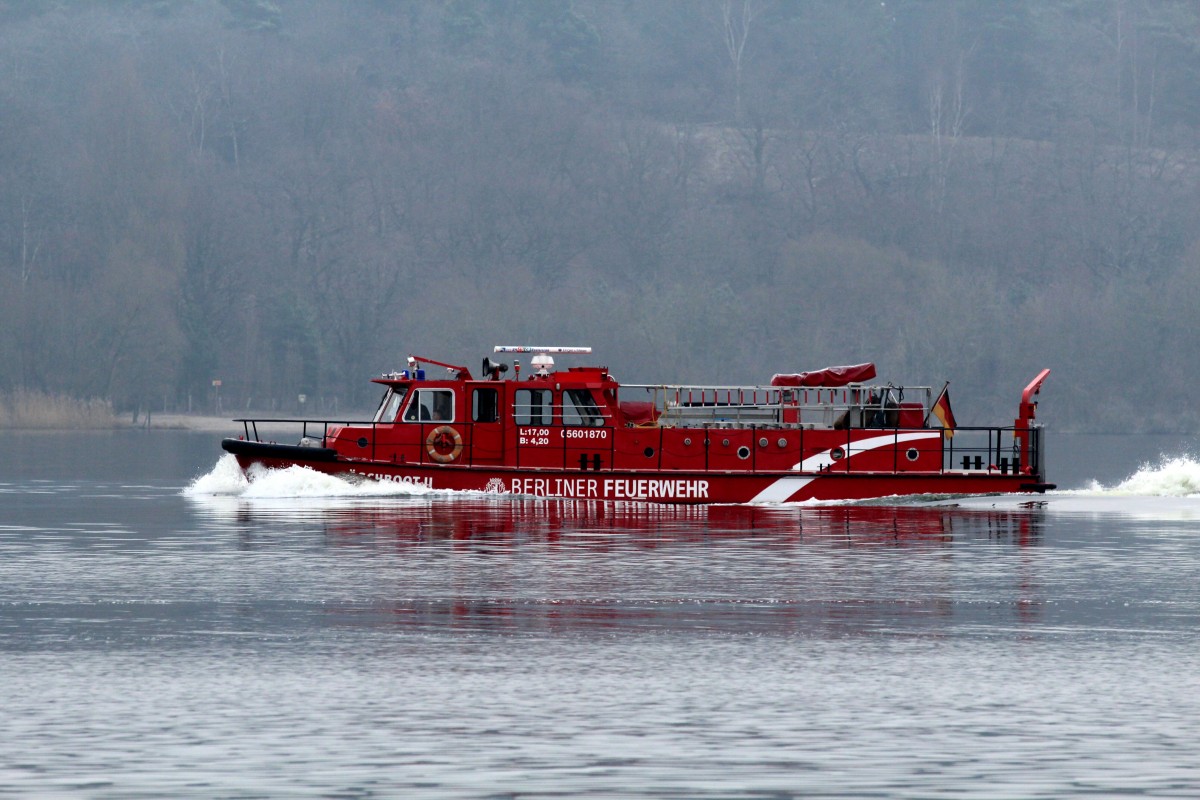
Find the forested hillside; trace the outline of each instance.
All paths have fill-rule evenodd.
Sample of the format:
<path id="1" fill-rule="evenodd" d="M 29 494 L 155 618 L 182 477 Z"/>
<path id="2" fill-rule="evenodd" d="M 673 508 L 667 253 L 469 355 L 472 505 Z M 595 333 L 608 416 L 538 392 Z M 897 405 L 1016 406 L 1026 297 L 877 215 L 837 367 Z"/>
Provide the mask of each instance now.
<path id="1" fill-rule="evenodd" d="M 354 2 L 236 0 L 8 1 L 0 14 L 0 393 L 28 390 L 110 399 L 117 409 L 214 409 L 217 379 L 224 410 L 294 410 L 301 393 L 313 412 L 371 406 L 370 375 L 400 367 L 408 352 L 472 365 L 496 343 L 589 344 L 622 381 L 766 381 L 771 374 L 874 359 L 883 379 L 951 385 L 960 423 L 985 423 L 1012 414 L 1025 380 L 1049 366 L 1042 418 L 1058 430 L 1198 430 L 1200 384 L 1200 8 L 1193 2 L 1106 0 L 955 2 L 947 0 L 433 0 Z"/>

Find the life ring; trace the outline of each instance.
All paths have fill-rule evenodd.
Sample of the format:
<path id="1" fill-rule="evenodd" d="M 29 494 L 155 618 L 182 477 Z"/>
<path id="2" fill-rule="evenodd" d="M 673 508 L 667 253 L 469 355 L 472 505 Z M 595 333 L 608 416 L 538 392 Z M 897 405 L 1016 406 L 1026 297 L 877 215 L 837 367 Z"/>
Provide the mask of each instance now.
<path id="1" fill-rule="evenodd" d="M 426 444 L 427 452 L 431 459 L 440 463 L 449 463 L 458 458 L 462 451 L 463 447 L 462 437 L 457 430 L 450 426 L 443 425 L 433 429 L 426 438 Z"/>

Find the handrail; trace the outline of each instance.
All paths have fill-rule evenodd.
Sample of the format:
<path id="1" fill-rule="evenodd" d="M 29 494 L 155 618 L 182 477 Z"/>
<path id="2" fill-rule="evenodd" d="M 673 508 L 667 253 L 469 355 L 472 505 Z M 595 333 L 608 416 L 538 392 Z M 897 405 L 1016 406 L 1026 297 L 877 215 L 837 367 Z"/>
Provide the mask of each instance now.
<path id="1" fill-rule="evenodd" d="M 326 419 L 300 418 L 284 418 L 254 417 L 252 418 L 234 418 L 230 421 L 234 422 L 289 423 L 302 423 L 306 422 L 313 423 L 354 425 L 360 425 L 371 424 L 375 420 L 363 420 L 359 421 L 338 419 L 334 418 Z"/>
<path id="2" fill-rule="evenodd" d="M 329 419 L 291 418 L 233 418 L 232 422 L 242 422 L 247 441 L 263 442 L 258 430 L 258 424 L 301 424 L 301 438 L 309 438 L 308 425 L 322 425 L 322 430 L 320 438 L 324 447 L 328 434 L 328 430 L 331 425 L 338 425 L 342 426 L 353 425 L 371 426 L 373 433 L 377 423 L 373 421 L 360 421 Z M 372 456 L 374 453 L 374 441 L 372 447 Z"/>
<path id="3" fill-rule="evenodd" d="M 906 395 L 920 399 L 923 410 L 931 407 L 933 387 L 865 384 L 852 384 L 841 387 L 785 387 L 754 385 L 733 386 L 690 384 L 624 384 L 620 387 L 622 396 L 628 397 L 627 390 L 643 390 L 652 393 L 653 402 L 663 413 L 674 413 L 683 409 L 753 409 L 757 410 L 796 409 L 844 411 L 848 409 L 883 410 L 889 407 L 887 401 L 888 396 L 902 398 Z M 695 412 L 680 412 L 696 416 L 703 414 Z M 810 395 L 814 397 L 815 402 L 809 402 Z"/>
<path id="4" fill-rule="evenodd" d="M 877 390 L 881 391 L 887 389 L 911 391 L 932 390 L 930 386 L 876 384 L 856 383 L 836 387 L 820 386 L 776 386 L 757 384 L 739 384 L 735 385 L 713 384 L 643 384 L 621 383 L 620 390 L 630 389 L 661 390 L 666 389 L 683 389 L 711 391 L 752 391 L 783 392 L 805 390 L 815 391 L 819 389 L 823 391 Z"/>

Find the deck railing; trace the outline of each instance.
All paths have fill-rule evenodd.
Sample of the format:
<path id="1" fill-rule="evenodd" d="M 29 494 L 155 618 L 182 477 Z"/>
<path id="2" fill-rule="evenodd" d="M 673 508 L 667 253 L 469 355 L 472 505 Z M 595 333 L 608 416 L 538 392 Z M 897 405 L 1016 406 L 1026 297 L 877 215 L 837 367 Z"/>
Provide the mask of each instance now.
<path id="1" fill-rule="evenodd" d="M 872 424 L 872 417 L 897 411 L 897 403 L 919 401 L 923 420 L 928 415 L 933 396 L 931 387 L 872 386 L 855 384 L 842 387 L 802 387 L 626 384 L 620 390 L 622 399 L 644 401 L 648 398 L 658 411 L 660 426 L 683 426 L 708 423 L 749 423 L 788 426 L 833 427 L 841 420 L 851 427 L 893 427 L 885 424 Z"/>
<path id="2" fill-rule="evenodd" d="M 957 427 L 953 436 L 944 436 L 943 455 L 943 470 L 949 470 L 998 472 L 1002 474 L 1023 474 L 1027 472 L 1038 475 L 1045 474 L 1044 430 L 1041 426 L 1035 425 L 1026 430 L 1013 427 Z M 1028 447 L 1023 449 L 1021 445 L 1023 436 L 1027 439 Z"/>

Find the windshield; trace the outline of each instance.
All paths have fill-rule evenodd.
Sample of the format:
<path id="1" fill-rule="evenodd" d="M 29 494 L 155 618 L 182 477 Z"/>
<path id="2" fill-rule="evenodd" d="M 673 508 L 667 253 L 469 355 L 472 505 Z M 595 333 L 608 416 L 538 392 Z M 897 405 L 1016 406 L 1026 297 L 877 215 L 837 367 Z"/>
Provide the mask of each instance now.
<path id="1" fill-rule="evenodd" d="M 603 426 L 602 412 L 597 406 L 590 390 L 578 389 L 570 389 L 563 393 L 562 419 L 564 425 L 573 426 Z"/>
<path id="2" fill-rule="evenodd" d="M 396 421 L 397 414 L 408 391 L 406 387 L 402 387 L 397 389 L 389 389 L 385 394 L 381 402 L 373 421 L 377 423 L 391 423 Z"/>

